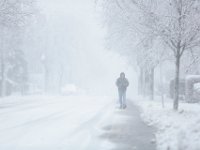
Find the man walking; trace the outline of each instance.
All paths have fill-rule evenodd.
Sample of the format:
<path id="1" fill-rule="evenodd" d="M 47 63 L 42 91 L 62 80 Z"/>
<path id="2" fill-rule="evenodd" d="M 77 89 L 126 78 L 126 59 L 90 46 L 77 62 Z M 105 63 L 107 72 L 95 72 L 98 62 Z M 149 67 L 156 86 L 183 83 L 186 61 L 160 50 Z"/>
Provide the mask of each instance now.
<path id="1" fill-rule="evenodd" d="M 119 97 L 120 107 L 121 109 L 125 109 L 126 107 L 126 92 L 127 88 L 129 85 L 129 83 L 126 77 L 125 78 L 125 73 L 122 72 L 120 75 L 121 76 L 117 79 L 116 84 L 118 88 Z"/>

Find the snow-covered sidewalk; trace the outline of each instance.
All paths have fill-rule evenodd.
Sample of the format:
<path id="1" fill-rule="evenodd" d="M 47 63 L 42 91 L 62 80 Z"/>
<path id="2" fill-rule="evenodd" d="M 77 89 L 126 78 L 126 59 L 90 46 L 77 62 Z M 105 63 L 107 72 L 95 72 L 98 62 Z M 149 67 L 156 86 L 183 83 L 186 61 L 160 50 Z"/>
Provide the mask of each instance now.
<path id="1" fill-rule="evenodd" d="M 68 149 L 71 150 L 117 150 L 121 149 L 126 150 L 132 149 L 139 150 L 146 150 L 144 147 L 153 148 L 148 150 L 154 150 L 153 145 L 151 142 L 153 136 L 153 132 L 151 128 L 144 124 L 139 116 L 139 112 L 134 105 L 129 105 L 128 110 L 120 110 L 115 108 L 115 101 L 113 98 L 105 97 L 83 96 L 50 97 L 40 96 L 33 96 L 29 97 L 11 97 L 3 99 L 0 99 L 0 149 L 3 150 L 64 150 Z"/>
<path id="2" fill-rule="evenodd" d="M 156 129 L 151 126 L 149 126 L 141 119 L 140 114 L 139 108 L 136 106 L 130 101 L 129 100 L 127 110 L 117 110 L 113 113 L 112 118 L 103 129 L 107 131 L 101 135 L 101 137 L 108 140 L 115 144 L 115 148 L 112 149 L 114 150 L 156 150 L 155 139 L 155 134 L 154 134 Z"/>
<path id="3" fill-rule="evenodd" d="M 141 107 L 142 117 L 148 124 L 156 126 L 158 129 L 158 131 L 156 135 L 157 145 L 157 149 L 160 150 L 200 150 L 200 105 L 196 104 L 180 103 L 180 111 L 176 112 L 172 110 L 172 100 L 168 99 L 166 103 L 165 104 L 165 108 L 162 108 L 161 100 L 159 98 L 156 100 L 152 101 L 147 99 L 141 98 L 136 98 L 135 100 L 135 104 Z"/>

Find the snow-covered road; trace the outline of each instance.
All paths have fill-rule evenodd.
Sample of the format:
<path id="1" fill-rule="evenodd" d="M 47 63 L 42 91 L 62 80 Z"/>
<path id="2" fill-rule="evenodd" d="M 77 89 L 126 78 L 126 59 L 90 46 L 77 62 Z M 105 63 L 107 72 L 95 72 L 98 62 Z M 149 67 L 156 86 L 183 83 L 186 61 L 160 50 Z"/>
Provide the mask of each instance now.
<path id="1" fill-rule="evenodd" d="M 152 148 L 147 150 L 155 149 L 153 145 L 150 141 L 153 139 L 152 129 L 144 124 L 140 119 L 138 110 L 129 108 L 125 111 L 119 110 L 115 108 L 115 102 L 112 98 L 106 97 L 73 96 L 63 97 L 48 97 L 34 96 L 32 97 L 26 97 L 20 98 L 12 97 L 0 100 L 0 149 L 3 150 L 74 150 L 109 150 L 113 149 L 117 150 L 121 149 L 125 150 L 129 150 L 135 149 L 139 146 L 145 145 Z M 134 108 L 133 104 L 131 107 Z"/>

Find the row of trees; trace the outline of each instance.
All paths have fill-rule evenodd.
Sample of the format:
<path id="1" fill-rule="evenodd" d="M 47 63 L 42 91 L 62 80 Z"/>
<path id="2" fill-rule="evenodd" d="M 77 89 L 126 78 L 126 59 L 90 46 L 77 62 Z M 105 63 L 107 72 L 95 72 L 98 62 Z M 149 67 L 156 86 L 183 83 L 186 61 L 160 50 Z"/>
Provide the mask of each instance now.
<path id="1" fill-rule="evenodd" d="M 30 19 L 34 16 L 34 5 L 35 5 L 34 1 L 30 0 L 4 0 L 0 1 L 0 35 L 0 90 L 1 96 L 4 96 L 9 94 L 14 90 L 19 90 L 23 93 L 24 93 L 27 85 L 28 76 L 27 63 L 24 56 L 24 50 L 22 47 L 23 40 L 23 36 L 25 32 Z"/>
<path id="2" fill-rule="evenodd" d="M 131 56 L 131 59 L 137 60 L 137 63 L 140 69 L 140 89 L 144 89 L 145 80 L 150 80 L 150 93 L 153 93 L 153 74 L 155 67 L 159 65 L 166 60 L 173 59 L 174 61 L 175 74 L 174 78 L 175 84 L 175 88 L 173 108 L 177 110 L 179 106 L 179 93 L 180 71 L 181 60 L 184 55 L 198 49 L 200 45 L 200 0 L 162 0 L 164 1 L 156 0 L 111 0 L 109 1 L 103 0 L 96 1 L 101 7 L 103 11 L 105 20 L 104 21 L 108 31 L 108 37 L 111 48 L 117 49 L 124 54 Z"/>

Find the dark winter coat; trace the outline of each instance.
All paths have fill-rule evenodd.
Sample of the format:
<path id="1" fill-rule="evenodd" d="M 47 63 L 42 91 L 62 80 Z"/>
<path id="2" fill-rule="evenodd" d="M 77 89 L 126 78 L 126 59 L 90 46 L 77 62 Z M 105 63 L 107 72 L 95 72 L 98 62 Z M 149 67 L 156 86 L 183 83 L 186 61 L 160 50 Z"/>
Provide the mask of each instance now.
<path id="1" fill-rule="evenodd" d="M 121 78 L 121 77 L 117 79 L 116 84 L 118 88 L 118 90 L 123 92 L 126 91 L 126 90 L 129 85 L 129 83 L 127 79 L 125 78 Z"/>

